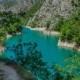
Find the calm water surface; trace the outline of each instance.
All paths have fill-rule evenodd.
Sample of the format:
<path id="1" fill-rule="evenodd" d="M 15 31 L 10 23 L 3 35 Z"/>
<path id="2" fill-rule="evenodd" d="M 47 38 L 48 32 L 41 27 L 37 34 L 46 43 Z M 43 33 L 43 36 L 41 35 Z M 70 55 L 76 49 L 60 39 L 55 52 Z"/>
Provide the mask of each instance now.
<path id="1" fill-rule="evenodd" d="M 30 31 L 32 30 L 26 29 L 24 28 L 22 31 L 22 35 L 18 35 L 11 38 L 6 41 L 6 47 L 9 47 L 9 49 L 6 49 L 5 52 L 6 57 L 13 59 L 15 58 L 14 52 L 11 48 L 10 50 L 10 47 L 17 45 L 20 39 L 22 39 L 22 42 L 28 42 L 33 41 L 37 43 L 38 44 L 38 48 L 42 53 L 44 61 L 48 63 L 49 65 L 56 64 L 56 63 L 62 65 L 64 64 L 64 60 L 73 54 L 74 54 L 74 51 L 73 50 L 65 49 L 61 48 L 57 46 L 58 42 L 58 37 L 54 36 L 51 36 L 45 35 L 40 32 L 34 31 Z M 24 46 L 24 52 L 26 50 Z"/>

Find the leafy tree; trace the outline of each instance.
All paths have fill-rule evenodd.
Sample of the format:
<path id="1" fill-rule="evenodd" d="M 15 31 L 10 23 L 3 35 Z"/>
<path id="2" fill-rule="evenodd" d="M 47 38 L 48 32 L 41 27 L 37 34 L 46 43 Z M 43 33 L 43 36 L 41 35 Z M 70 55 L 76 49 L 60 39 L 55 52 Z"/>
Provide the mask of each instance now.
<path id="1" fill-rule="evenodd" d="M 79 17 L 80 16 L 76 17 L 77 16 L 73 17 L 70 19 L 64 22 L 61 28 L 61 40 L 69 42 L 76 42 L 76 43 L 80 42 L 79 40 L 78 40 L 80 36 L 79 37 L 80 33 L 80 21 Z"/>

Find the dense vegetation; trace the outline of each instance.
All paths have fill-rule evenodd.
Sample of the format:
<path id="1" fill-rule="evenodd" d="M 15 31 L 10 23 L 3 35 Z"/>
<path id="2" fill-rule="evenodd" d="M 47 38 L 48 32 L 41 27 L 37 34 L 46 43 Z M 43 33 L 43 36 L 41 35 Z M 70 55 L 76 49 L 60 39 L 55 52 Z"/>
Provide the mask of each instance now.
<path id="1" fill-rule="evenodd" d="M 55 78 L 55 80 L 80 80 L 80 54 L 75 54 L 74 52 L 74 55 L 69 58 L 65 59 L 65 63 L 66 63 L 64 67 L 60 67 L 62 66 L 55 64 L 57 65 L 53 65 L 53 67 L 56 71 Z"/>
<path id="2" fill-rule="evenodd" d="M 40 1 L 36 1 L 38 2 L 34 4 L 31 8 L 31 9 L 26 12 L 21 12 L 17 14 L 13 13 L 9 11 L 10 12 L 0 12 L 0 44 L 3 43 L 3 42 L 6 38 L 7 34 L 11 34 L 10 35 L 17 33 L 15 32 L 20 32 L 21 31 L 21 27 L 22 25 L 26 25 L 28 21 L 31 17 L 33 17 L 36 12 L 41 6 L 44 0 L 38 0 Z"/>
<path id="3" fill-rule="evenodd" d="M 61 38 L 64 42 L 64 40 L 70 42 L 75 42 L 80 45 L 80 20 L 79 15 L 78 17 L 72 18 L 69 20 L 64 22 L 61 29 Z"/>
<path id="4" fill-rule="evenodd" d="M 79 2 L 76 3 L 72 0 L 72 4 L 75 8 L 74 13 L 73 13 L 71 17 L 70 15 L 70 18 L 66 20 L 65 20 L 62 18 L 60 19 L 58 23 L 54 29 L 55 30 L 59 31 L 61 33 L 61 37 L 60 37 L 62 41 L 66 41 L 72 43 L 70 42 L 74 42 L 77 44 L 74 46 L 80 47 L 80 0 L 77 1 Z"/>
<path id="5" fill-rule="evenodd" d="M 20 17 L 15 14 L 14 14 L 11 12 L 4 12 L 0 13 L 0 19 L 1 17 L 0 22 L 0 40 L 1 42 L 4 41 L 8 34 L 12 34 L 11 35 L 16 33 L 16 32 L 20 31 L 19 28 L 21 22 Z"/>
<path id="6" fill-rule="evenodd" d="M 66 41 L 70 43 L 73 42 L 75 42 L 77 44 L 74 46 L 79 47 L 80 47 L 80 15 L 78 15 L 78 16 L 70 18 L 69 20 L 64 21 L 62 25 L 61 26 L 60 30 L 61 34 L 61 37 L 60 37 L 62 41 Z"/>

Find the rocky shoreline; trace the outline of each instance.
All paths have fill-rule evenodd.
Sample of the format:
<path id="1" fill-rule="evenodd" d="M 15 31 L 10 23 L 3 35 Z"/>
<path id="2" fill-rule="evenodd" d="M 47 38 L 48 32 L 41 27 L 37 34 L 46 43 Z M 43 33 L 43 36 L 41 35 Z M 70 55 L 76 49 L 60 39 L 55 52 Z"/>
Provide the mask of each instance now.
<path id="1" fill-rule="evenodd" d="M 79 51 L 80 51 L 80 48 L 76 48 L 75 45 L 76 45 L 75 42 L 71 43 L 64 41 L 66 42 L 64 42 L 60 40 L 58 42 L 58 46 L 60 47 L 73 49 Z"/>
<path id="2" fill-rule="evenodd" d="M 59 35 L 61 34 L 59 32 L 47 30 L 47 29 L 43 27 L 37 28 L 33 28 L 29 26 L 27 26 L 25 27 L 31 29 L 29 30 L 39 31 L 46 35 L 60 36 Z"/>
<path id="3" fill-rule="evenodd" d="M 25 27 L 31 29 L 29 30 L 39 31 L 43 33 L 45 35 L 60 36 L 59 35 L 61 34 L 59 32 L 46 30 L 47 29 L 43 27 L 37 28 L 38 27 L 34 28 L 30 27 L 31 26 L 27 26 Z M 78 51 L 80 51 L 80 48 L 76 48 L 75 45 L 76 45 L 75 42 L 71 43 L 70 43 L 66 41 L 64 42 L 59 39 L 58 44 L 59 47 L 68 48 L 74 49 Z M 4 51 L 4 47 L 0 46 L 0 53 Z M 13 36 L 11 35 L 7 35 L 7 39 Z"/>
<path id="4" fill-rule="evenodd" d="M 39 31 L 46 35 L 48 35 L 59 36 L 61 34 L 59 32 L 46 30 L 46 28 L 41 27 L 43 28 L 33 28 L 29 26 L 26 26 L 26 28 L 29 28 L 31 30 Z M 74 49 L 78 51 L 80 51 L 80 48 L 76 48 L 75 45 L 76 45 L 75 42 L 71 43 L 67 42 L 68 41 L 64 42 L 59 39 L 58 44 L 59 47 L 67 48 Z"/>

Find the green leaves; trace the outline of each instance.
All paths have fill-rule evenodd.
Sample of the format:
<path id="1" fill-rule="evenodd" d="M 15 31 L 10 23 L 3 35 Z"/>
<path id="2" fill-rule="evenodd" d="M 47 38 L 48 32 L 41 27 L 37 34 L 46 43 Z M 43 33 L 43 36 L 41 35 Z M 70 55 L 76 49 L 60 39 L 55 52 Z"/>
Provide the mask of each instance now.
<path id="1" fill-rule="evenodd" d="M 11 35 L 16 33 L 18 31 L 22 29 L 19 29 L 19 26 L 24 25 L 26 25 L 30 18 L 33 17 L 36 12 L 41 6 L 42 5 L 44 0 L 38 0 L 40 1 L 36 1 L 38 2 L 36 3 L 30 8 L 31 9 L 26 12 L 25 10 L 25 12 L 21 12 L 17 14 L 13 13 L 9 11 L 10 12 L 0 12 L 0 18 L 1 16 L 0 23 L 0 37 L 1 35 L 0 39 L 2 40 L 2 36 L 3 38 L 7 36 L 3 36 L 3 34 L 4 32 L 4 35 L 11 34 Z"/>
<path id="2" fill-rule="evenodd" d="M 72 18 L 64 22 L 63 26 L 62 24 L 61 33 L 61 39 L 64 41 L 73 42 L 80 43 L 80 39 L 79 41 L 80 37 L 80 20 L 76 19 L 78 20 L 76 20 L 75 16 L 74 18 Z M 79 17 L 79 16 L 78 15 L 78 17 Z"/>

